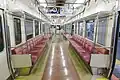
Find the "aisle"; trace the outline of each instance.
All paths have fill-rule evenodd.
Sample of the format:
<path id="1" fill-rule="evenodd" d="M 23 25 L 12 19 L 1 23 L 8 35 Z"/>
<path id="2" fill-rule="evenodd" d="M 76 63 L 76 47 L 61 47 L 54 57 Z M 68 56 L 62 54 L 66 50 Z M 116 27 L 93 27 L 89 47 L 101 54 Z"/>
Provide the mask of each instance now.
<path id="1" fill-rule="evenodd" d="M 49 56 L 47 64 L 45 70 L 43 78 L 43 80 L 80 80 L 76 71 L 76 70 L 73 65 L 71 60 L 68 55 L 68 47 L 64 47 L 64 45 L 66 45 L 62 40 L 62 39 L 58 34 L 56 37 L 55 35 L 55 40 L 53 41 L 52 46 L 51 52 Z"/>

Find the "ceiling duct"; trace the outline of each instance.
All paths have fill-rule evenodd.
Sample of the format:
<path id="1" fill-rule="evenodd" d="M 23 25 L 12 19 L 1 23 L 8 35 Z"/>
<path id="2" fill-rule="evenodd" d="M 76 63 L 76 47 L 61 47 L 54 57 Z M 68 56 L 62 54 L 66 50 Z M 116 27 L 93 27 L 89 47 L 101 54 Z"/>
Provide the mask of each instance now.
<path id="1" fill-rule="evenodd" d="M 66 0 L 56 0 L 56 6 L 64 6 Z"/>

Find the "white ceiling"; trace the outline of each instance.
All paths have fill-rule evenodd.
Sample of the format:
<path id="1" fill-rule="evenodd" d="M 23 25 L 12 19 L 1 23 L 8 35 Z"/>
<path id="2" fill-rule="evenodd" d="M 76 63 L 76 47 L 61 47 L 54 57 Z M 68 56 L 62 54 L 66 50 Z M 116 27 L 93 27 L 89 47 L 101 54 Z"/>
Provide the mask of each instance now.
<path id="1" fill-rule="evenodd" d="M 48 4 L 46 4 L 49 6 L 54 6 L 56 4 L 49 4 L 50 3 L 56 3 L 56 0 L 46 0 Z"/>
<path id="2" fill-rule="evenodd" d="M 62 22 L 62 24 L 64 20 L 72 16 L 74 14 L 72 14 L 74 10 L 73 7 L 76 7 L 82 5 L 80 4 L 64 4 L 64 6 L 61 6 L 64 8 L 64 12 L 62 13 L 66 13 L 63 15 L 68 15 L 66 17 L 62 18 L 61 17 L 55 18 L 51 18 L 51 19 L 56 21 L 57 23 Z M 48 6 L 56 6 L 56 4 L 49 4 L 49 3 L 56 3 L 56 0 L 37 0 L 40 2 L 45 3 L 43 4 L 40 5 L 45 7 Z M 65 3 L 82 3 L 86 0 L 66 0 Z M 29 6 L 33 6 L 34 5 L 30 5 L 34 2 L 34 0 L 19 0 L 24 3 L 23 4 L 29 5 Z M 46 3 L 45 5 L 46 1 L 48 3 L 46 6 Z M 47 15 L 49 18 L 51 17 Z M 60 1 L 61 1 L 62 0 L 60 0 Z M 55 14 L 55 16 L 56 16 L 56 15 Z"/>
<path id="3" fill-rule="evenodd" d="M 73 13 L 75 9 L 72 8 L 74 7 L 75 8 L 81 6 L 81 4 L 67 4 L 70 3 L 84 3 L 86 1 L 84 0 L 66 0 L 65 3 L 67 3 L 63 6 L 62 6 L 64 10 L 63 15 L 67 16 L 63 18 L 59 17 L 55 17 L 58 16 L 62 15 L 60 14 L 61 15 L 54 14 L 56 15 L 51 15 L 54 17 L 51 17 L 51 19 L 54 23 L 59 24 L 61 24 L 66 20 L 72 16 L 73 16 L 72 12 Z M 57 1 L 55 0 L 45 0 L 49 3 L 52 3 L 50 2 L 54 3 Z M 48 4 L 48 6 L 55 6 L 57 4 Z M 50 18 L 50 15 L 48 15 L 49 16 Z"/>

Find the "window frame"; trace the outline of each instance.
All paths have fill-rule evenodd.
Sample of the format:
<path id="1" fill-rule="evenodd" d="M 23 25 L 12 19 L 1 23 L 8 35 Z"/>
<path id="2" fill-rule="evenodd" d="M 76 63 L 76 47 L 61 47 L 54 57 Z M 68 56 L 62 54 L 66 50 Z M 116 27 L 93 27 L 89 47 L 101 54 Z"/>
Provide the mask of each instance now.
<path id="1" fill-rule="evenodd" d="M 27 31 L 26 26 L 27 25 L 23 26 L 25 27 L 25 30 L 26 40 L 28 40 L 32 38 L 33 38 L 33 31 L 34 33 L 33 28 L 33 20 L 31 19 L 25 19 L 25 23 L 26 25 L 26 22 L 32 23 L 32 32 L 28 34 L 27 35 L 26 29 Z"/>
<path id="2" fill-rule="evenodd" d="M 15 43 L 17 46 L 19 44 L 22 42 L 22 30 L 21 30 L 21 19 L 20 18 L 17 18 L 15 17 L 13 19 L 14 20 L 14 34 L 15 34 Z M 19 36 L 19 40 L 17 40 L 18 35 L 21 35 Z M 16 25 L 15 25 L 15 22 L 19 21 L 19 23 L 16 23 Z M 18 27 L 19 27 L 19 30 L 18 30 Z M 19 32 L 20 34 L 17 33 Z M 20 31 L 19 30 L 20 30 Z M 18 41 L 18 42 L 17 42 Z"/>

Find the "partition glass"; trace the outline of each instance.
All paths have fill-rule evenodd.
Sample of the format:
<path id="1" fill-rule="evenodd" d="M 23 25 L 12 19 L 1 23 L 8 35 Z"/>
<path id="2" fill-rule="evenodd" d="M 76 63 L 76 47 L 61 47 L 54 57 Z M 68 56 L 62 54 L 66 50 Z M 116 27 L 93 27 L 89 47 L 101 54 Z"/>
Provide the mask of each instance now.
<path id="1" fill-rule="evenodd" d="M 21 26 L 21 20 L 18 18 L 14 18 L 14 27 L 15 39 L 15 43 L 16 45 L 21 43 L 22 41 Z"/>
<path id="2" fill-rule="evenodd" d="M 93 40 L 94 34 L 94 20 L 90 20 L 86 22 L 86 37 L 91 40 Z"/>
<path id="3" fill-rule="evenodd" d="M 98 35 L 97 42 L 102 45 L 105 45 L 105 40 L 106 34 L 107 22 L 107 18 L 101 18 L 100 20 L 99 18 L 98 31 Z"/>
<path id="4" fill-rule="evenodd" d="M 3 36 L 2 24 L 2 20 L 0 15 L 0 52 L 3 51 L 4 47 L 4 43 Z"/>
<path id="5" fill-rule="evenodd" d="M 33 37 L 33 20 L 25 20 L 25 25 L 26 37 L 27 40 Z"/>
<path id="6" fill-rule="evenodd" d="M 35 36 L 39 35 L 39 22 L 37 21 L 35 21 Z"/>

